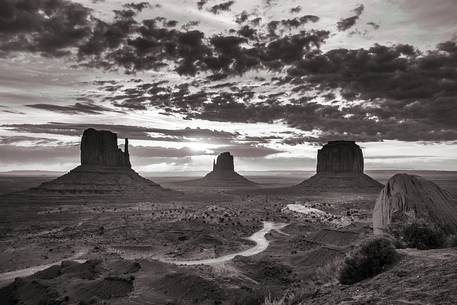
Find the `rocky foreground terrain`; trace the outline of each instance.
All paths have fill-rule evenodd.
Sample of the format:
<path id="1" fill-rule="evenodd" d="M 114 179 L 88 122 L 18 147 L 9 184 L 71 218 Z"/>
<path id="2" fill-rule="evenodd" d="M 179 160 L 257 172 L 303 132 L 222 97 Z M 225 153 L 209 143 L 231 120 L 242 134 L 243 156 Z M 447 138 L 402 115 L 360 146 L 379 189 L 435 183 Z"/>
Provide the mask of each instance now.
<path id="1" fill-rule="evenodd" d="M 300 292 L 300 304 L 319 305 L 335 304 L 354 305 L 370 304 L 385 305 L 428 304 L 450 305 L 457 303 L 457 249 L 453 249 L 429 250 L 422 250 L 406 249 L 401 251 L 402 257 L 400 262 L 390 269 L 373 278 L 348 286 L 339 284 L 335 281 L 319 287 Z"/>

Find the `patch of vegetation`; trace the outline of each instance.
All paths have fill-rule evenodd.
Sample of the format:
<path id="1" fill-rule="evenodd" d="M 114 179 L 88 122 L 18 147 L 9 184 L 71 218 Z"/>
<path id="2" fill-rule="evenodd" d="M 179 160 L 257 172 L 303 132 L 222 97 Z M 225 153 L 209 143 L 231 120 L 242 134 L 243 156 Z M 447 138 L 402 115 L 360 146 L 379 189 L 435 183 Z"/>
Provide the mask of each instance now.
<path id="1" fill-rule="evenodd" d="M 298 305 L 303 304 L 303 301 L 316 295 L 319 291 L 317 288 L 317 290 L 312 287 L 300 287 L 302 288 L 294 289 L 288 291 L 281 297 L 275 298 L 270 295 L 266 296 L 264 303 L 261 305 Z"/>
<path id="2" fill-rule="evenodd" d="M 447 239 L 445 231 L 437 225 L 427 223 L 423 221 L 416 221 L 403 226 L 400 232 L 400 239 L 405 243 L 407 247 L 412 248 L 416 248 L 421 250 L 443 248 L 447 247 Z"/>
<path id="3" fill-rule="evenodd" d="M 447 239 L 447 247 L 454 248 L 452 247 L 457 247 L 457 235 L 450 235 Z"/>
<path id="4" fill-rule="evenodd" d="M 398 260 L 399 256 L 392 242 L 385 238 L 377 238 L 368 241 L 362 244 L 348 257 L 345 260 L 339 274 L 339 280 L 341 284 L 345 284 L 347 285 L 356 283 L 365 279 L 370 278 L 384 271 Z"/>

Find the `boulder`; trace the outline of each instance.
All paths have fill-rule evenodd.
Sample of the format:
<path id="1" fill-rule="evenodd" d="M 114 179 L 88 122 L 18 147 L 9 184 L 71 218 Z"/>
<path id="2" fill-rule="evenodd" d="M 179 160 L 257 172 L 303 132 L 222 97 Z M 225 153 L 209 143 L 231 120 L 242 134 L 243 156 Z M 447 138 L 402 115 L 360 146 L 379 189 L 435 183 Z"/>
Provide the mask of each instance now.
<path id="1" fill-rule="evenodd" d="M 125 148 L 124 152 L 118 148 L 118 143 L 117 134 L 104 130 L 99 131 L 91 128 L 84 131 L 81 143 L 81 165 L 94 165 L 110 167 L 125 167 L 130 168 L 131 164 L 129 159 L 128 144 L 128 139 L 125 139 Z"/>
<path id="2" fill-rule="evenodd" d="M 375 234 L 381 234 L 387 231 L 390 225 L 396 224 L 416 219 L 421 219 L 427 222 L 446 227 L 452 227 L 457 228 L 457 198 L 434 183 L 420 176 L 404 174 L 397 174 L 390 178 L 385 186 L 377 198 L 373 213 L 373 228 Z"/>

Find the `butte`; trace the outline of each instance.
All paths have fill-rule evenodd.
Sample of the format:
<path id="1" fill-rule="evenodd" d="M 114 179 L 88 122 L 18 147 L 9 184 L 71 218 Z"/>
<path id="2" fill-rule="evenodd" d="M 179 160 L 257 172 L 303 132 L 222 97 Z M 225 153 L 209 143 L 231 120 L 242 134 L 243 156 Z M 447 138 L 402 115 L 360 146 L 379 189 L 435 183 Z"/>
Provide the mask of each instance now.
<path id="1" fill-rule="evenodd" d="M 243 187 L 255 187 L 257 184 L 249 180 L 236 172 L 234 168 L 234 160 L 233 156 L 228 152 L 224 152 L 219 154 L 217 158 L 213 163 L 213 170 L 206 175 L 202 178 L 183 182 L 182 185 L 187 186 L 210 187 L 230 188 Z"/>
<path id="2" fill-rule="evenodd" d="M 318 150 L 317 161 L 317 171 L 315 175 L 295 186 L 293 189 L 300 190 L 326 192 L 343 191 L 368 192 L 377 192 L 381 190 L 383 185 L 364 173 L 364 160 L 362 150 L 354 141 L 331 141 Z"/>
<path id="3" fill-rule="evenodd" d="M 67 196 L 96 195 L 107 196 L 112 195 L 119 196 L 140 197 L 144 196 L 151 197 L 170 191 L 163 188 L 159 185 L 147 179 L 142 177 L 131 168 L 130 158 L 128 148 L 128 139 L 125 139 L 124 152 L 118 146 L 118 139 L 117 134 L 104 130 L 97 130 L 90 128 L 84 131 L 82 138 L 80 147 L 81 153 L 81 164 L 64 175 L 52 181 L 46 182 L 35 188 L 30 189 L 27 193 L 38 195 L 62 195 Z"/>

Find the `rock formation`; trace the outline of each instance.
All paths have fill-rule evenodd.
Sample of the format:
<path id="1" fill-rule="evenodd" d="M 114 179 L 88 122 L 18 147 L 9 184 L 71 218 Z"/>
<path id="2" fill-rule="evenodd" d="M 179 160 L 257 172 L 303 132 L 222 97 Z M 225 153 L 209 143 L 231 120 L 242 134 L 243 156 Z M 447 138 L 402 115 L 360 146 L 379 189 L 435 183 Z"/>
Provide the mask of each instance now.
<path id="1" fill-rule="evenodd" d="M 364 166 L 364 161 L 361 148 L 353 141 L 331 141 L 322 147 L 324 148 L 318 150 L 317 163 L 317 173 L 346 173 L 363 174 Z"/>
<path id="2" fill-rule="evenodd" d="M 224 152 L 219 155 L 215 161 L 213 161 L 213 172 L 215 171 L 220 172 L 225 171 L 229 171 L 233 172 L 234 170 L 234 165 L 233 156 L 228 152 Z"/>
<path id="3" fill-rule="evenodd" d="M 213 170 L 204 177 L 200 179 L 192 180 L 183 182 L 182 184 L 188 186 L 215 187 L 227 188 L 240 187 L 252 187 L 257 184 L 251 181 L 239 174 L 234 170 L 234 163 L 233 156 L 228 152 L 222 152 L 213 163 Z"/>
<path id="4" fill-rule="evenodd" d="M 377 198 L 373 214 L 373 227 L 375 234 L 380 234 L 386 231 L 390 225 L 415 219 L 421 219 L 427 222 L 443 226 L 451 226 L 457 229 L 457 198 L 434 183 L 419 176 L 404 174 L 397 174 L 390 178 L 385 186 Z"/>
<path id="5" fill-rule="evenodd" d="M 366 192 L 378 191 L 382 188 L 382 184 L 365 174 L 364 173 L 364 162 L 362 150 L 354 141 L 331 141 L 318 150 L 317 163 L 317 173 L 295 187 L 301 190 L 314 191 L 368 191 Z"/>
<path id="6" fill-rule="evenodd" d="M 130 168 L 131 166 L 129 158 L 128 145 L 128 139 L 125 139 L 124 152 L 118 148 L 118 143 L 117 134 L 104 130 L 98 131 L 91 128 L 84 131 L 81 143 L 81 165 L 95 165 L 111 167 L 125 167 Z"/>
<path id="7" fill-rule="evenodd" d="M 117 134 L 103 130 L 99 131 L 91 128 L 84 131 L 80 147 L 81 151 L 81 165 L 75 168 L 66 174 L 52 181 L 44 183 L 31 191 L 37 193 L 52 193 L 65 195 L 78 194 L 82 195 L 101 194 L 127 195 L 131 196 L 152 194 L 155 195 L 165 190 L 157 184 L 149 180 L 142 177 L 132 169 L 128 149 L 128 139 L 125 138 L 124 151 L 118 148 L 117 139 Z"/>

